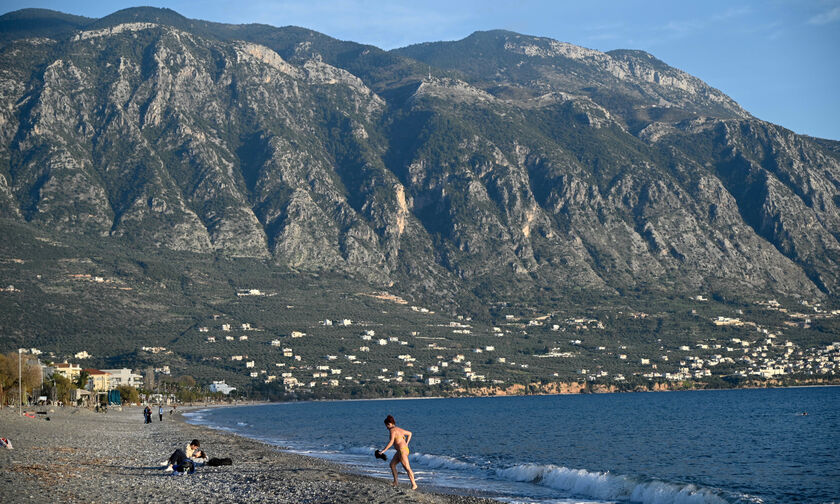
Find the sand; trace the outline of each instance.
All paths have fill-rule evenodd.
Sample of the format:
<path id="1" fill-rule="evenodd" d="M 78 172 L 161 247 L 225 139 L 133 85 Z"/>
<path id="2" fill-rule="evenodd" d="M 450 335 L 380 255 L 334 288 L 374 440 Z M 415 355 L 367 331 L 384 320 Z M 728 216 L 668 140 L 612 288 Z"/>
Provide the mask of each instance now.
<path id="1" fill-rule="evenodd" d="M 13 441 L 14 450 L 0 449 L 0 502 L 83 502 L 87 503 L 130 502 L 157 503 L 179 501 L 187 502 L 322 503 L 403 503 L 474 504 L 495 502 L 471 496 L 436 493 L 431 489 L 410 490 L 403 472 L 399 489 L 391 487 L 390 481 L 352 474 L 349 469 L 326 461 L 286 452 L 278 448 L 225 432 L 185 423 L 180 414 L 164 415 L 164 422 L 159 422 L 155 407 L 154 423 L 147 425 L 143 424 L 142 407 L 133 407 L 101 413 L 69 407 L 37 408 L 48 412 L 49 422 L 40 414 L 35 419 L 17 416 L 17 409 L 3 408 L 0 412 L 0 435 Z M 218 467 L 200 467 L 193 475 L 175 476 L 164 471 L 162 464 L 176 448 L 182 448 L 193 438 L 198 438 L 211 457 L 231 457 L 235 465 Z"/>

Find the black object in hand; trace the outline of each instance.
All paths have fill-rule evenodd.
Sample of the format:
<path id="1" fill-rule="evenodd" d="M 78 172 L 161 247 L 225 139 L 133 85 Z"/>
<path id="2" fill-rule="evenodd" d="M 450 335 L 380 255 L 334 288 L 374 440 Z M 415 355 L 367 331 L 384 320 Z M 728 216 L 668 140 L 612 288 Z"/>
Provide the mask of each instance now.
<path id="1" fill-rule="evenodd" d="M 387 456 L 382 452 L 380 450 L 376 450 L 374 454 L 376 458 L 383 460 L 387 460 Z"/>

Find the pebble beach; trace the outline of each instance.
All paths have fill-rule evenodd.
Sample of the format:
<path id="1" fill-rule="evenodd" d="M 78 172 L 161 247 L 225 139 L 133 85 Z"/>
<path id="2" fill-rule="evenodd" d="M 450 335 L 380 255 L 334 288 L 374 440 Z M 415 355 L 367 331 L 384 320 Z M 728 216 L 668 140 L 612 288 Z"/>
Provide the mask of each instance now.
<path id="1" fill-rule="evenodd" d="M 404 503 L 473 504 L 496 502 L 477 497 L 437 493 L 432 489 L 410 490 L 405 474 L 401 473 L 401 487 L 393 488 L 388 480 L 352 474 L 351 469 L 322 460 L 286 452 L 279 448 L 225 432 L 185 423 L 180 413 L 164 415 L 162 422 L 155 413 L 153 424 L 143 424 L 142 407 L 111 408 L 106 414 L 70 407 L 47 407 L 33 418 L 19 416 L 17 409 L 3 408 L 0 412 L 0 436 L 12 441 L 14 450 L 0 449 L 0 502 L 69 502 L 100 503 L 121 502 L 156 503 L 173 501 L 251 503 Z M 194 474 L 179 476 L 164 471 L 164 463 L 172 452 L 194 438 L 201 440 L 201 446 L 210 457 L 229 457 L 234 461 L 232 466 L 200 467 Z"/>

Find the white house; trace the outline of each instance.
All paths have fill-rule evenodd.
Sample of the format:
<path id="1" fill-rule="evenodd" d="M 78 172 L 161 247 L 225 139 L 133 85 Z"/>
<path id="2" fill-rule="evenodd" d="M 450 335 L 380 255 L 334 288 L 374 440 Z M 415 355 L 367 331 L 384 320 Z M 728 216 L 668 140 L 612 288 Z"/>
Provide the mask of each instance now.
<path id="1" fill-rule="evenodd" d="M 111 387 L 115 388 L 122 385 L 126 385 L 136 387 L 143 384 L 143 379 L 142 375 L 133 373 L 127 368 L 123 368 L 119 369 L 102 369 L 102 371 L 110 374 Z"/>
<path id="2" fill-rule="evenodd" d="M 234 390 L 237 389 L 226 384 L 224 380 L 220 381 L 214 381 L 210 384 L 209 389 L 211 393 L 221 392 L 222 394 L 227 395 Z"/>

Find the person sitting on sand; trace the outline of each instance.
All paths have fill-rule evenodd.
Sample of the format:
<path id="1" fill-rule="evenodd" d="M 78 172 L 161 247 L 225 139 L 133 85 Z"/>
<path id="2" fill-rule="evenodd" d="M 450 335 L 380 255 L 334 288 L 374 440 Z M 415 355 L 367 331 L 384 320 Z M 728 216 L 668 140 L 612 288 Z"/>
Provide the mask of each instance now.
<path id="1" fill-rule="evenodd" d="M 396 452 L 390 463 L 390 467 L 394 478 L 393 485 L 395 488 L 398 484 L 397 462 L 401 463 L 408 474 L 413 490 L 418 489 L 415 479 L 414 474 L 410 466 L 408 457 L 409 453 L 409 444 L 412 436 L 412 432 L 396 426 L 394 416 L 388 415 L 384 421 L 386 426 L 390 432 L 390 438 L 387 445 L 381 452 L 386 452 L 393 444 Z"/>
<path id="2" fill-rule="evenodd" d="M 195 461 L 199 459 L 203 459 L 207 457 L 200 449 L 200 443 L 198 439 L 194 439 L 187 445 L 185 450 L 180 449 L 176 449 L 170 457 L 166 469 L 167 472 L 172 471 L 183 473 L 187 471 L 191 474 L 195 472 Z"/>

